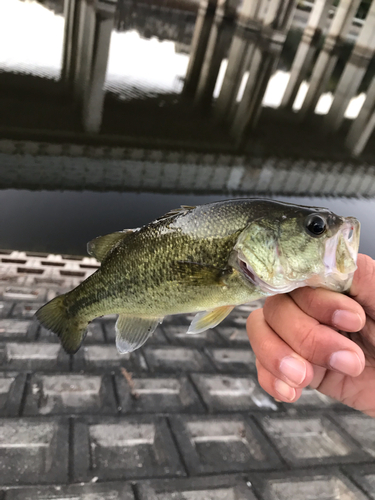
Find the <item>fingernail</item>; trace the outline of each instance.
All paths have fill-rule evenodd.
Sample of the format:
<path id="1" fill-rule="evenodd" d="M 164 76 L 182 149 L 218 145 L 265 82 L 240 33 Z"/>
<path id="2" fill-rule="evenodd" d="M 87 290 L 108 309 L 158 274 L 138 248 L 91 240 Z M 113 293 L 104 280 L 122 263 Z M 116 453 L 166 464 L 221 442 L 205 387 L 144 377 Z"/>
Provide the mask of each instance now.
<path id="1" fill-rule="evenodd" d="M 357 354 L 351 351 L 339 351 L 332 354 L 330 360 L 330 366 L 335 370 L 347 375 L 354 376 L 358 376 L 362 372 L 363 368 L 362 362 Z"/>
<path id="2" fill-rule="evenodd" d="M 306 376 L 306 365 L 302 360 L 289 356 L 282 359 L 279 368 L 282 374 L 286 377 L 292 382 L 298 385 L 302 383 Z"/>
<path id="3" fill-rule="evenodd" d="M 294 389 L 285 383 L 284 381 L 277 379 L 275 382 L 275 388 L 278 393 L 284 398 L 290 401 L 292 401 L 295 397 L 296 393 L 295 389 Z"/>
<path id="4" fill-rule="evenodd" d="M 363 322 L 359 314 L 354 312 L 342 310 L 338 310 L 334 312 L 332 319 L 333 325 L 339 329 L 353 332 L 361 329 L 363 325 Z"/>

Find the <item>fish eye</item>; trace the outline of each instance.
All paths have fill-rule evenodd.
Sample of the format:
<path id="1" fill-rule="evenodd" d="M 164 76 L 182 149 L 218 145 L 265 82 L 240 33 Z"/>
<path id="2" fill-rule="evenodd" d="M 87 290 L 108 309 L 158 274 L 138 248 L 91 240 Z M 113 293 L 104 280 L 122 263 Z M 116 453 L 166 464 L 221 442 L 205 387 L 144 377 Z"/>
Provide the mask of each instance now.
<path id="1" fill-rule="evenodd" d="M 322 216 L 315 214 L 313 214 L 309 216 L 308 217 L 306 221 L 306 228 L 309 234 L 313 236 L 320 236 L 325 232 L 326 228 L 326 222 Z"/>

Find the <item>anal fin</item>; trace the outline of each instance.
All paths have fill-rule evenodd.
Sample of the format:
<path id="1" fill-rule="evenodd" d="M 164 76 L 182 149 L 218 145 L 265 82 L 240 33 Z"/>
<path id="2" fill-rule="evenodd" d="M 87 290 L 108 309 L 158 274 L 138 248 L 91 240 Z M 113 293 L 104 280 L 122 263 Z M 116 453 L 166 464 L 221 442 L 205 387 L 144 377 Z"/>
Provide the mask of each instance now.
<path id="1" fill-rule="evenodd" d="M 189 334 L 195 334 L 200 333 L 210 328 L 214 328 L 216 326 L 225 319 L 230 312 L 234 309 L 234 306 L 224 306 L 208 311 L 201 312 L 196 315 L 191 323 L 187 332 Z"/>
<path id="2" fill-rule="evenodd" d="M 118 351 L 122 354 L 136 350 L 143 345 L 156 329 L 158 325 L 162 322 L 163 318 L 157 317 L 151 317 L 143 318 L 124 315 L 119 315 L 115 328 L 116 332 L 116 344 Z"/>

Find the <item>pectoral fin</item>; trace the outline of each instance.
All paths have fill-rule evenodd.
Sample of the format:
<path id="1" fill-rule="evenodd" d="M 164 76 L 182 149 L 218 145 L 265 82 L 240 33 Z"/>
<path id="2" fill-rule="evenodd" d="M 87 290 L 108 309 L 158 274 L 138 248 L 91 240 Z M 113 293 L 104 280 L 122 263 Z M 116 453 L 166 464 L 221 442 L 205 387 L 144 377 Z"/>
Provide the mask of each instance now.
<path id="1" fill-rule="evenodd" d="M 233 310 L 234 306 L 223 306 L 210 311 L 206 311 L 198 313 L 194 318 L 188 329 L 187 334 L 195 334 L 200 333 L 210 328 L 214 328 L 216 326 L 226 318 L 229 313 Z"/>
<path id="2" fill-rule="evenodd" d="M 87 250 L 88 254 L 94 257 L 101 262 L 109 253 L 116 244 L 117 243 L 133 232 L 133 230 L 126 230 L 109 234 L 104 236 L 100 236 L 90 241 L 87 245 Z"/>
<path id="3" fill-rule="evenodd" d="M 162 322 L 163 318 L 157 317 L 142 318 L 123 315 L 119 315 L 115 328 L 116 332 L 116 344 L 118 351 L 122 354 L 133 351 L 142 346 L 157 328 L 158 324 Z"/>

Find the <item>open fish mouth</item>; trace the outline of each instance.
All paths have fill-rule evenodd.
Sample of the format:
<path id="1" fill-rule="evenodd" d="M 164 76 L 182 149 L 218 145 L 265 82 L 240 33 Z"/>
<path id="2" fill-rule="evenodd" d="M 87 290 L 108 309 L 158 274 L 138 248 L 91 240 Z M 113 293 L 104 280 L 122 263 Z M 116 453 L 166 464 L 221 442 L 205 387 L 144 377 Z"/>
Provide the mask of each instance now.
<path id="1" fill-rule="evenodd" d="M 238 265 L 243 276 L 252 284 L 257 287 L 260 291 L 266 295 L 274 295 L 280 293 L 287 293 L 297 288 L 305 286 L 316 287 L 321 287 L 340 292 L 346 291 L 350 288 L 357 265 L 356 265 L 359 247 L 360 227 L 359 221 L 353 217 L 346 217 L 341 227 L 334 236 L 327 239 L 325 243 L 322 267 L 322 271 L 299 279 L 290 279 L 285 274 L 280 262 L 278 265 L 277 274 L 279 278 L 279 284 L 270 284 L 260 278 L 241 252 L 237 252 Z"/>
<path id="2" fill-rule="evenodd" d="M 325 246 L 324 263 L 327 271 L 335 271 L 343 273 L 348 272 L 354 272 L 352 268 L 356 267 L 357 256 L 358 254 L 360 226 L 358 220 L 352 217 L 346 218 L 342 228 L 332 237 L 328 239 Z"/>
<path id="3" fill-rule="evenodd" d="M 320 286 L 324 286 L 341 292 L 349 289 L 351 285 L 355 270 L 358 268 L 356 264 L 358 255 L 360 232 L 360 223 L 355 217 L 346 217 L 342 228 L 333 236 L 327 240 L 323 260 L 325 268 L 325 274 L 321 282 Z"/>

